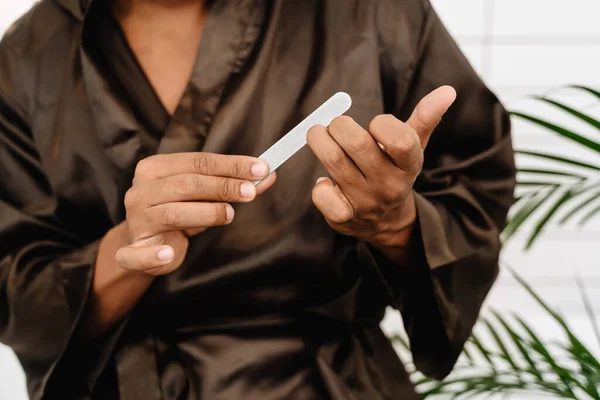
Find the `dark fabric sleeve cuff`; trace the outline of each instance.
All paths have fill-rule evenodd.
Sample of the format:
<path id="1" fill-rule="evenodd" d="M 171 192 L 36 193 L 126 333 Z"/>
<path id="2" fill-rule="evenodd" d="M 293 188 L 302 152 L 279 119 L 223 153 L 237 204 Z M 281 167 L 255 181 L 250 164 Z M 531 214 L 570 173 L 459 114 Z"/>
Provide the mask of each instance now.
<path id="1" fill-rule="evenodd" d="M 106 366 L 122 332 L 127 320 L 125 319 L 110 330 L 106 335 L 94 341 L 83 343 L 78 340 L 77 336 L 90 292 L 92 288 L 96 260 L 100 239 L 61 258 L 57 263 L 60 267 L 66 302 L 72 319 L 72 328 L 68 336 L 64 338 L 63 349 L 49 369 L 35 393 L 35 398 L 44 399 L 53 399 L 59 393 L 64 393 L 65 384 L 70 387 L 69 393 L 84 397 L 90 394 L 96 381 Z"/>

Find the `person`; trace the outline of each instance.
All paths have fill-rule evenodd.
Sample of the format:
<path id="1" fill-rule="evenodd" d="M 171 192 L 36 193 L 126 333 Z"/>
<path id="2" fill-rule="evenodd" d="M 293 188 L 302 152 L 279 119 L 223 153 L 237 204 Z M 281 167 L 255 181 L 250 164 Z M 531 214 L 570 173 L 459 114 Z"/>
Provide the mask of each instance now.
<path id="1" fill-rule="evenodd" d="M 515 171 L 508 113 L 470 66 L 427 0 L 338 1 L 214 0 L 41 0 L 4 35 L 0 47 L 0 341 L 12 347 L 25 371 L 31 399 L 418 399 L 403 364 L 379 326 L 388 306 L 401 312 L 416 367 L 428 376 L 441 380 L 451 372 L 498 272 L 499 235 L 513 200 Z M 272 174 L 258 156 L 338 90 L 353 97 L 351 110 L 327 127 L 314 126 L 307 135 L 308 145 Z"/>

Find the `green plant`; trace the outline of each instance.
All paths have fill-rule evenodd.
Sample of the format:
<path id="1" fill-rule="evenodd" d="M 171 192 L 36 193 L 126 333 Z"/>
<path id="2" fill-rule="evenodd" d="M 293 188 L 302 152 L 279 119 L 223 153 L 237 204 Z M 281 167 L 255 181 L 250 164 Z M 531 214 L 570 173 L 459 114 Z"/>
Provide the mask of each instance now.
<path id="1" fill-rule="evenodd" d="M 549 307 L 527 282 L 526 282 L 510 268 L 511 273 L 521 285 L 562 329 L 566 339 L 562 342 L 544 343 L 534 328 L 518 315 L 504 316 L 492 309 L 490 317 L 483 318 L 478 323 L 478 328 L 465 345 L 463 354 L 451 376 L 445 380 L 440 382 L 424 376 L 414 369 L 413 365 L 408 366 L 411 378 L 422 398 L 466 398 L 479 394 L 510 394 L 519 393 L 552 395 L 567 399 L 600 399 L 600 361 L 577 337 L 563 317 Z M 582 287 L 581 292 L 592 324 L 597 328 L 592 307 Z M 397 335 L 391 338 L 407 351 L 408 345 L 403 336 Z M 485 332 L 491 337 L 490 343 L 485 343 L 478 334 Z M 600 344 L 600 336 L 596 330 L 597 339 Z"/>
<path id="2" fill-rule="evenodd" d="M 492 309 L 489 317 L 481 317 L 451 376 L 440 382 L 423 376 L 409 363 L 408 368 L 413 382 L 422 398 L 465 398 L 479 394 L 487 395 L 520 393 L 533 394 L 547 394 L 568 399 L 600 399 L 600 361 L 578 338 L 564 318 L 546 304 L 533 288 L 511 269 L 513 276 L 560 328 L 566 337 L 564 341 L 548 343 L 542 340 L 534 328 L 517 314 L 505 316 Z M 564 225 L 574 220 L 581 227 L 600 213 L 600 163 L 587 162 L 568 155 L 546 153 L 534 150 L 517 151 L 519 163 L 516 202 L 502 236 L 504 245 L 529 222 L 533 226 L 526 239 L 525 250 L 530 249 L 550 224 Z M 600 156 L 600 140 L 593 139 L 560 125 L 526 113 L 513 111 L 512 116 L 536 125 Z M 535 99 L 572 116 L 600 133 L 600 121 L 582 111 L 543 96 Z M 580 292 L 599 344 L 600 335 L 592 306 L 579 279 Z M 571 86 L 569 88 L 588 93 L 600 107 L 600 92 L 584 86 Z M 405 352 L 410 351 L 404 336 L 395 335 L 391 338 Z M 481 333 L 490 338 L 486 344 Z"/>
<path id="3" fill-rule="evenodd" d="M 531 150 L 521 150 L 516 152 L 519 159 L 526 165 L 519 168 L 517 187 L 520 191 L 509 222 L 503 232 L 503 241 L 507 242 L 528 221 L 534 225 L 525 244 L 526 249 L 530 249 L 544 230 L 551 224 L 563 225 L 574 220 L 581 226 L 592 220 L 600 211 L 600 159 L 598 164 L 583 161 L 574 157 Z M 515 118 L 521 119 L 541 127 L 549 132 L 557 135 L 600 156 L 600 140 L 592 139 L 563 126 L 530 114 L 514 111 L 510 113 Z M 561 102 L 543 96 L 534 98 L 581 121 L 600 133 L 600 121 L 580 110 L 575 109 Z M 594 106 L 600 106 L 600 92 L 584 86 L 569 86 L 569 88 L 583 92 L 591 96 L 595 101 Z M 535 163 L 533 167 L 527 166 L 531 161 Z M 543 163 L 548 166 L 542 168 L 538 166 Z"/>

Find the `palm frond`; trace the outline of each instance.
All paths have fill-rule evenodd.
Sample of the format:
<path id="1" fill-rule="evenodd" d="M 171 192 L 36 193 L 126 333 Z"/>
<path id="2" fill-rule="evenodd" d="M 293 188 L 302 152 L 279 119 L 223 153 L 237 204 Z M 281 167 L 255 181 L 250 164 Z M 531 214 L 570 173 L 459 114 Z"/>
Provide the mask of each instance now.
<path id="1" fill-rule="evenodd" d="M 571 220 L 571 218 L 579 213 L 586 208 L 595 201 L 600 198 L 600 191 L 590 190 L 591 195 L 585 198 L 580 202 L 576 203 L 568 213 L 564 215 L 562 219 L 558 223 L 562 225 Z"/>
<path id="2" fill-rule="evenodd" d="M 600 99 L 600 92 L 597 91 L 588 87 L 583 86 L 579 85 L 570 85 L 569 87 L 576 89 L 579 89 L 587 92 Z"/>
<path id="3" fill-rule="evenodd" d="M 543 97 L 537 97 L 537 99 L 541 101 L 554 106 L 570 114 L 587 123 L 593 127 L 600 130 L 600 121 L 597 120 L 588 115 L 574 109 L 568 106 L 553 100 Z"/>
<path id="4" fill-rule="evenodd" d="M 554 195 L 553 194 L 558 190 L 558 186 L 549 187 L 544 187 L 545 191 L 541 190 L 533 194 L 531 198 L 522 199 L 520 202 L 524 203 L 510 219 L 502 234 L 504 242 L 507 242 L 532 215 L 541 206 Z"/>
<path id="5" fill-rule="evenodd" d="M 600 171 L 600 166 L 595 165 L 587 162 L 584 162 L 563 157 L 553 154 L 535 151 L 521 150 L 518 149 L 514 151 L 516 155 L 520 155 L 529 156 L 541 159 L 557 162 L 561 164 L 587 169 L 595 171 Z"/>
<path id="6" fill-rule="evenodd" d="M 586 312 L 591 324 L 597 341 L 600 346 L 600 327 L 597 321 L 596 314 L 593 307 L 584 284 L 579 274 L 575 274 L 575 278 Z"/>
<path id="7" fill-rule="evenodd" d="M 550 225 L 555 224 L 562 225 L 576 218 L 581 227 L 600 213 L 600 204 L 596 203 L 600 196 L 597 183 L 599 176 L 600 166 L 595 163 L 560 155 L 528 150 L 516 150 L 517 156 L 529 162 L 519 168 L 520 177 L 517 182 L 519 193 L 510 218 L 503 232 L 502 239 L 506 243 L 525 225 L 532 227 L 524 244 L 524 250 L 530 250 Z M 533 115 L 513 110 L 510 114 L 515 118 L 519 118 L 546 129 L 551 134 L 557 135 L 596 153 L 600 153 L 600 141 L 589 138 L 571 129 Z M 600 130 L 600 120 L 593 116 L 571 106 L 544 96 L 534 98 L 583 122 L 597 130 Z M 583 86 L 569 86 L 574 89 L 585 91 L 600 101 L 600 92 Z M 539 165 L 543 162 L 544 166 Z"/>
<path id="8" fill-rule="evenodd" d="M 473 333 L 465 346 L 471 355 L 466 362 L 458 366 L 450 377 L 440 382 L 421 376 L 415 379 L 416 373 L 412 376 L 421 398 L 469 398 L 478 394 L 497 394 L 509 395 L 517 393 L 528 394 L 547 394 L 567 399 L 582 399 L 587 398 L 600 400 L 600 363 L 573 333 L 565 320 L 545 302 L 522 278 L 509 268 L 516 280 L 537 303 L 559 325 L 566 335 L 567 341 L 546 343 L 522 317 L 512 314 L 509 318 L 492 309 L 489 317 L 482 318 L 478 325 L 479 329 L 484 328 L 490 339 L 488 345 L 481 340 L 477 333 Z"/>
<path id="9" fill-rule="evenodd" d="M 600 213 L 600 205 L 599 205 L 587 213 L 582 217 L 578 223 L 579 226 L 583 226 L 589 222 L 599 213 Z"/>
<path id="10" fill-rule="evenodd" d="M 524 113 L 513 111 L 511 115 L 519 117 L 545 128 L 575 143 L 579 144 L 592 151 L 600 153 L 600 143 L 587 138 L 568 129 L 563 127 L 530 115 Z"/>

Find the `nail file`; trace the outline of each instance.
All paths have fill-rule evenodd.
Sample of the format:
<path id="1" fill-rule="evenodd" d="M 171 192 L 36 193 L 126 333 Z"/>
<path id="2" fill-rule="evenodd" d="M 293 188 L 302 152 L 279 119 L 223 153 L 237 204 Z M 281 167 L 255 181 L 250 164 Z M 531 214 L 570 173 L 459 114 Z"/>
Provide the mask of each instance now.
<path id="1" fill-rule="evenodd" d="M 266 162 L 269 167 L 269 174 L 274 171 L 290 158 L 307 143 L 306 137 L 309 130 L 316 125 L 321 125 L 327 127 L 335 118 L 344 114 L 351 106 L 351 98 L 346 92 L 338 92 L 320 106 L 312 113 L 279 140 L 261 155 L 258 158 Z M 253 183 L 256 185 L 262 181 L 258 180 Z"/>

